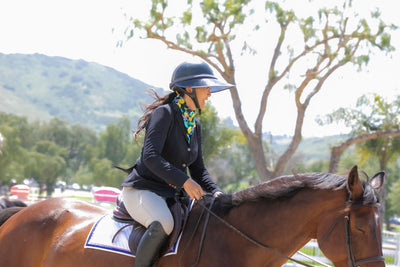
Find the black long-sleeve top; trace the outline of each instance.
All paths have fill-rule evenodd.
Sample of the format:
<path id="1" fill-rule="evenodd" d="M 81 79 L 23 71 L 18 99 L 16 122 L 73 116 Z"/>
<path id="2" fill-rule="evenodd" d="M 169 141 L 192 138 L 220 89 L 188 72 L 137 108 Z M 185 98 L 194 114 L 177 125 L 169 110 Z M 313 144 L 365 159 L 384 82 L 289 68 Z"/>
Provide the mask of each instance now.
<path id="1" fill-rule="evenodd" d="M 190 175 L 205 191 L 213 193 L 221 190 L 212 179 L 205 167 L 203 158 L 201 140 L 201 131 L 200 122 L 196 119 L 196 126 L 190 140 L 190 144 L 188 144 L 185 127 L 181 113 L 178 107 L 175 103 L 169 103 L 161 106 L 155 109 L 146 124 L 146 132 L 141 154 L 129 175 L 125 179 L 122 186 L 148 190 L 152 191 L 163 197 L 173 197 L 176 193 L 182 189 L 184 183 L 189 177 L 187 173 L 187 168 L 189 169 Z"/>

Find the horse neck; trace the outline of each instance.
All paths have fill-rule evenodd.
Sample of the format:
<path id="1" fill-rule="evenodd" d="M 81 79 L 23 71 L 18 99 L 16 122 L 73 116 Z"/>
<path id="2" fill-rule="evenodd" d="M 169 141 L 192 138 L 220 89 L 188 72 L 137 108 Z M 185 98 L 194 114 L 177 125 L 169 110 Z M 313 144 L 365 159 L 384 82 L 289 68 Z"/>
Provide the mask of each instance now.
<path id="1" fill-rule="evenodd" d="M 291 198 L 285 199 L 269 200 L 265 199 L 254 202 L 245 203 L 233 209 L 230 214 L 228 220 L 240 230 L 250 237 L 267 246 L 287 255 L 292 255 L 303 246 L 311 239 L 316 237 L 319 221 L 328 213 L 338 209 L 343 206 L 342 193 L 337 191 L 315 190 L 304 189 Z M 283 263 L 287 260 L 274 255 L 278 262 L 283 261 Z M 271 258 L 271 254 L 265 254 L 269 261 Z"/>

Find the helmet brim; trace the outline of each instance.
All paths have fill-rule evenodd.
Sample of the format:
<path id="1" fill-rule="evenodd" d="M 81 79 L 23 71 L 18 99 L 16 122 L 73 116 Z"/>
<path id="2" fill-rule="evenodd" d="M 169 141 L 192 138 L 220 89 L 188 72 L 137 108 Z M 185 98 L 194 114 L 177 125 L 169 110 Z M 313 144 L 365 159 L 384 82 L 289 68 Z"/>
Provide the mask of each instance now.
<path id="1" fill-rule="evenodd" d="M 193 88 L 210 87 L 210 92 L 213 93 L 225 90 L 230 88 L 234 86 L 234 85 L 224 82 L 218 80 L 213 78 L 207 78 L 209 77 L 205 78 L 200 78 L 190 79 L 182 81 L 175 83 L 176 86 L 184 88 Z"/>

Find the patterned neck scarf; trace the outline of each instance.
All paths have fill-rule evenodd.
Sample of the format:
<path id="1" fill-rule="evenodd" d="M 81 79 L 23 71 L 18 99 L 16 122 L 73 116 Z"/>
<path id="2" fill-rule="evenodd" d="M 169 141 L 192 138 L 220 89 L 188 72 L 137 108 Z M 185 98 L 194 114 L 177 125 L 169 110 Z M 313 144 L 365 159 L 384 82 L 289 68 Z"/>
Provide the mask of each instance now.
<path id="1" fill-rule="evenodd" d="M 184 124 L 187 130 L 186 134 L 187 136 L 188 142 L 190 145 L 190 139 L 195 127 L 196 127 L 195 116 L 196 112 L 195 111 L 191 111 L 187 106 L 182 96 L 178 95 L 174 98 L 173 102 L 179 107 L 179 108 L 181 112 L 183 119 Z"/>

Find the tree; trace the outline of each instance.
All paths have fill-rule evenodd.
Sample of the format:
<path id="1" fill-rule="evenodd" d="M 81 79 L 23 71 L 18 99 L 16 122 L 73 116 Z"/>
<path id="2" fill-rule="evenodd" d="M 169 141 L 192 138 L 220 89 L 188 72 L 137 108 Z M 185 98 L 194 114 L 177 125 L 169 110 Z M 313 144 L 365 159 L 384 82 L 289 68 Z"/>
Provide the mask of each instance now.
<path id="1" fill-rule="evenodd" d="M 0 131 L 0 157 L 2 155 L 2 151 L 4 139 L 3 135 L 2 135 Z"/>
<path id="2" fill-rule="evenodd" d="M 208 104 L 202 112 L 201 116 L 198 116 L 201 122 L 202 138 L 202 144 L 204 159 L 207 164 L 209 159 L 218 154 L 221 150 L 223 148 L 231 144 L 234 136 L 235 131 L 231 128 L 226 126 L 225 124 L 221 124 L 215 108 Z"/>
<path id="3" fill-rule="evenodd" d="M 121 166 L 133 166 L 138 158 L 140 157 L 141 153 L 141 147 L 143 143 L 144 137 L 142 136 L 138 137 L 137 143 L 134 139 L 133 136 L 132 136 L 128 143 L 124 144 L 127 148 L 126 156 L 125 157 L 121 164 Z"/>
<path id="4" fill-rule="evenodd" d="M 105 158 L 109 160 L 114 164 L 118 164 L 125 158 L 127 150 L 127 146 L 130 136 L 130 121 L 128 117 L 123 117 L 115 122 L 111 123 L 107 125 L 106 131 L 101 133 L 99 139 L 98 143 L 99 153 L 99 158 Z"/>
<path id="5" fill-rule="evenodd" d="M 366 156 L 378 156 L 381 170 L 385 169 L 389 160 L 394 158 L 392 157 L 399 152 L 400 144 L 400 119 L 399 115 L 400 109 L 400 95 L 390 103 L 376 93 L 369 97 L 365 95 L 361 96 L 357 101 L 356 108 L 352 109 L 341 108 L 333 112 L 318 120 L 319 124 L 343 123 L 352 130 L 350 138 L 338 145 L 331 147 L 331 154 L 329 172 L 333 173 L 337 171 L 339 160 L 341 155 L 346 149 L 352 145 L 359 144 L 358 149 Z"/>
<path id="6" fill-rule="evenodd" d="M 346 109 L 342 108 L 327 116 L 327 122 L 344 122 L 347 126 L 352 128 L 352 137 L 341 144 L 332 147 L 331 152 L 330 172 L 336 172 L 340 156 L 346 148 L 353 144 L 356 144 L 356 150 L 361 156 L 361 163 L 369 158 L 378 158 L 380 170 L 386 170 L 388 162 L 397 158 L 393 157 L 399 153 L 400 145 L 400 118 L 399 114 L 400 108 L 400 95 L 390 103 L 376 93 L 369 97 L 364 95 L 359 98 L 356 105 L 356 109 Z M 380 193 L 382 198 L 384 218 L 388 229 L 390 229 L 389 216 L 389 212 L 385 212 L 389 207 L 386 200 L 386 194 L 390 185 L 393 181 L 390 179 L 385 179 L 385 184 Z"/>
<path id="7" fill-rule="evenodd" d="M 368 62 L 370 50 L 374 49 L 390 52 L 393 48 L 390 43 L 390 31 L 396 27 L 384 23 L 380 18 L 378 9 L 367 18 L 352 14 L 351 1 L 344 1 L 343 5 L 331 8 L 322 8 L 313 16 L 303 18 L 296 16 L 295 11 L 283 7 L 276 2 L 269 1 L 265 3 L 265 18 L 268 23 L 264 25 L 254 25 L 254 34 L 265 26 L 271 26 L 273 34 L 273 26 L 280 28 L 276 37 L 268 36 L 268 40 L 274 40 L 276 46 L 271 53 L 269 68 L 266 73 L 266 82 L 259 105 L 259 111 L 253 130 L 248 124 L 243 113 L 237 85 L 230 90 L 237 121 L 251 148 L 257 172 L 263 180 L 281 174 L 289 160 L 295 152 L 301 140 L 301 133 L 306 110 L 314 96 L 321 91 L 326 80 L 336 71 L 349 63 L 361 67 Z M 228 83 L 235 84 L 236 69 L 233 46 L 238 46 L 240 41 L 243 52 L 256 53 L 246 41 L 241 41 L 240 31 L 247 19 L 252 17 L 255 11 L 250 0 L 225 0 L 189 1 L 180 5 L 179 16 L 171 16 L 167 0 L 153 0 L 148 22 L 129 17 L 130 24 L 125 31 L 127 40 L 131 40 L 135 32 L 143 32 L 144 38 L 160 40 L 170 49 L 180 51 L 200 58 L 210 64 Z M 266 114 L 269 97 L 273 89 L 283 88 L 289 89 L 294 93 L 297 116 L 293 138 L 285 152 L 281 155 L 273 169 L 268 169 L 262 143 L 263 120 Z M 302 35 L 303 44 L 289 42 L 289 36 Z M 288 83 L 288 74 L 295 83 Z"/>
<path id="8" fill-rule="evenodd" d="M 96 158 L 95 158 L 91 160 L 90 167 L 89 167 L 91 172 L 92 172 L 93 183 L 98 186 L 102 185 L 107 186 L 120 186 L 123 181 L 124 177 L 123 173 L 114 169 L 112 163 L 109 159 L 105 158 L 100 159 Z"/>
<path id="9" fill-rule="evenodd" d="M 400 136 L 400 118 L 399 114 L 400 110 L 400 96 L 399 96 L 391 102 L 388 101 L 374 93 L 372 102 L 368 97 L 364 96 L 359 99 L 360 105 L 364 104 L 370 106 L 372 113 L 368 121 L 363 121 L 367 132 L 379 131 L 378 130 L 389 132 L 388 131 L 398 132 L 385 138 L 379 138 L 367 140 L 365 143 L 358 143 L 356 146 L 360 153 L 366 157 L 371 156 L 377 157 L 379 161 L 379 166 L 381 170 L 385 170 L 389 162 L 395 159 L 395 155 L 399 154 L 400 144 L 400 138 L 395 136 Z"/>
<path id="10" fill-rule="evenodd" d="M 387 202 L 389 207 L 390 208 L 386 210 L 387 217 L 393 216 L 395 214 L 400 215 L 400 181 L 399 177 L 400 169 L 397 163 L 393 169 L 394 170 L 389 170 L 390 172 L 388 176 L 389 177 L 390 177 L 393 182 L 389 188 Z"/>
<path id="11" fill-rule="evenodd" d="M 231 144 L 223 149 L 220 155 L 217 157 L 212 158 L 209 169 L 217 183 L 228 192 L 236 191 L 260 182 L 259 178 L 252 162 L 253 162 L 251 150 L 248 145 L 247 140 L 239 130 L 236 130 Z"/>
<path id="12" fill-rule="evenodd" d="M 96 132 L 86 127 L 77 124 L 70 126 L 70 131 L 71 135 L 69 144 L 68 148 L 68 156 L 67 165 L 71 173 L 76 173 L 82 165 L 86 164 L 84 154 L 88 146 L 94 147 L 96 145 L 98 137 L 97 138 Z M 67 175 L 68 177 L 72 175 Z"/>
<path id="13" fill-rule="evenodd" d="M 0 133 L 2 133 L 2 145 L 0 157 L 0 181 L 3 181 L 7 183 L 12 179 L 22 180 L 23 176 L 23 167 L 22 165 L 25 159 L 26 151 L 23 147 L 23 140 L 21 137 L 22 133 L 24 133 L 28 123 L 26 117 L 19 117 L 15 115 L 11 114 L 7 114 L 3 112 L 0 112 Z"/>
<path id="14" fill-rule="evenodd" d="M 53 142 L 57 145 L 61 147 L 68 147 L 70 142 L 71 134 L 70 132 L 68 123 L 60 118 L 54 117 L 48 122 L 44 122 L 39 129 L 38 134 L 41 140 L 47 140 Z"/>
<path id="15" fill-rule="evenodd" d="M 30 128 L 31 130 L 31 136 L 33 136 L 34 142 L 26 138 L 27 148 L 29 150 L 36 144 L 41 141 L 46 140 L 55 144 L 59 147 L 63 148 L 67 151 L 67 155 L 63 155 L 66 164 L 66 168 L 63 173 L 64 175 L 63 179 L 69 184 L 71 178 L 81 165 L 87 163 L 85 160 L 84 154 L 88 146 L 95 146 L 97 142 L 97 137 L 96 132 L 88 128 L 78 124 L 70 125 L 65 121 L 56 117 L 47 122 L 33 122 Z"/>
<path id="16" fill-rule="evenodd" d="M 54 142 L 48 141 L 40 141 L 34 146 L 33 151 L 29 152 L 27 164 L 26 162 L 25 167 L 25 172 L 24 170 L 25 177 L 32 177 L 36 179 L 42 189 L 44 184 L 46 187 L 47 196 L 50 197 L 53 191 L 55 183 L 60 176 L 65 173 L 66 167 L 66 158 L 68 157 L 68 153 L 66 149 L 58 146 Z"/>

